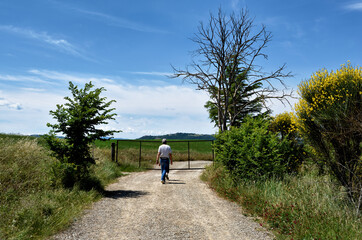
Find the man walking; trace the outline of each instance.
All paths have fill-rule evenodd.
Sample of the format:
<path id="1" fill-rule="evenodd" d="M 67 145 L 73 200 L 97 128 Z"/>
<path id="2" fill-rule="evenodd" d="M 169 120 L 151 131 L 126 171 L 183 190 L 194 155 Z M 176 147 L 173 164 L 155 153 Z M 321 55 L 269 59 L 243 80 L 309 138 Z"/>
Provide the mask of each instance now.
<path id="1" fill-rule="evenodd" d="M 167 144 L 167 140 L 165 139 L 162 140 L 162 145 L 159 146 L 158 151 L 156 162 L 160 167 L 161 165 L 161 183 L 165 185 L 165 181 L 166 177 L 168 179 L 169 164 L 171 163 L 172 166 L 172 151 L 170 146 L 168 145 Z"/>

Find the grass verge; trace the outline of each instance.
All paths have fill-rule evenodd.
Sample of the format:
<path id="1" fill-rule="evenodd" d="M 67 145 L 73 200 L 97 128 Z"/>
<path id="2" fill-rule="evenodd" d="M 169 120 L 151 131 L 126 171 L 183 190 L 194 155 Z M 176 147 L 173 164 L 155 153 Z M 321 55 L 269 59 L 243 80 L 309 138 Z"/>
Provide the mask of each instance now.
<path id="1" fill-rule="evenodd" d="M 273 179 L 259 182 L 241 182 L 236 185 L 231 181 L 227 171 L 220 166 L 209 166 L 204 172 L 201 178 L 205 181 L 222 196 L 232 200 L 240 204 L 247 215 L 254 216 L 263 225 L 274 232 L 276 239 L 345 239 L 358 240 L 362 235 L 362 223 L 361 219 L 354 215 L 353 207 L 349 205 L 346 195 L 338 185 L 334 183 L 329 176 L 319 176 L 310 170 L 299 176 L 289 176 L 282 180 L 277 180 Z"/>
<path id="2" fill-rule="evenodd" d="M 99 200 L 103 194 L 95 190 L 87 191 L 83 191 L 77 188 L 69 189 L 57 188 L 52 185 L 52 167 L 56 160 L 50 157 L 48 150 L 44 148 L 43 143 L 39 143 L 40 139 L 11 135 L 6 135 L 0 134 L 0 239 L 44 239 L 67 227 L 73 221 L 93 202 Z M 122 172 L 144 170 L 132 165 L 119 165 L 115 162 L 111 162 L 109 156 L 99 148 L 95 148 L 93 153 L 97 159 L 97 163 L 93 168 L 94 175 L 98 178 L 103 186 L 115 181 L 115 179 L 122 175 Z"/>

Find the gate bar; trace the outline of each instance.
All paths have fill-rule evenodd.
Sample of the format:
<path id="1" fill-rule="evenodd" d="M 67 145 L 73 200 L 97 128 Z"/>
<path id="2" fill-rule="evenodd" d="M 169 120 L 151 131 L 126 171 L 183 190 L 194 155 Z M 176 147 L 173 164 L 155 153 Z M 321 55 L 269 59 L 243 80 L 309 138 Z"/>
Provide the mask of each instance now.
<path id="1" fill-rule="evenodd" d="M 139 158 L 139 169 L 141 166 L 141 157 L 142 145 L 142 141 L 140 141 L 140 145 Z"/>
<path id="2" fill-rule="evenodd" d="M 116 163 L 118 163 L 118 142 L 117 140 L 116 151 Z"/>
<path id="3" fill-rule="evenodd" d="M 190 169 L 190 141 L 188 141 L 188 169 Z"/>
<path id="4" fill-rule="evenodd" d="M 119 152 L 119 142 L 125 141 L 138 142 L 140 143 L 139 160 L 139 169 L 141 166 L 141 162 L 142 146 L 142 142 L 151 142 L 153 143 L 157 141 L 153 140 L 141 140 L 123 139 L 116 139 L 117 143 L 116 148 L 116 162 L 118 162 L 119 155 L 118 150 Z M 187 142 L 188 144 L 188 169 L 191 169 L 190 162 L 191 162 L 190 155 L 190 142 L 210 142 L 214 143 L 214 140 L 200 140 L 194 139 L 196 140 L 168 140 L 168 142 Z M 214 150 L 212 147 L 212 159 L 214 163 Z"/>

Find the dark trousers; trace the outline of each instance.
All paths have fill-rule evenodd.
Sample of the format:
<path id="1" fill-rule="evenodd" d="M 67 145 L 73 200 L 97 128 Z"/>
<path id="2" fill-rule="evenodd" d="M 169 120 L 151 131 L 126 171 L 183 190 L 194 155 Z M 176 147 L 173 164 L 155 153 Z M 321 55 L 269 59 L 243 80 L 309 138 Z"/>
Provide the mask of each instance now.
<path id="1" fill-rule="evenodd" d="M 165 181 L 166 172 L 167 174 L 169 170 L 169 158 L 161 158 L 160 162 L 161 168 L 161 181 Z"/>

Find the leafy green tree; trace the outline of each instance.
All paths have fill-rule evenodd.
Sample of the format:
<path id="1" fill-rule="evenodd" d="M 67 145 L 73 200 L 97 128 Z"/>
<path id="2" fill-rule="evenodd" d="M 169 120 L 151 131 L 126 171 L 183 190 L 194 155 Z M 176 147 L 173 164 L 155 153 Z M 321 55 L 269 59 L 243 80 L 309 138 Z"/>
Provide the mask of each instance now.
<path id="1" fill-rule="evenodd" d="M 67 102 L 63 105 L 57 105 L 56 111 L 49 112 L 58 123 L 52 124 L 48 123 L 47 126 L 52 128 L 47 138 L 47 141 L 56 158 L 60 161 L 54 171 L 61 175 L 62 184 L 68 187 L 72 186 L 77 182 L 81 181 L 89 177 L 89 169 L 90 165 L 96 163 L 90 152 L 90 144 L 97 139 L 101 139 L 120 131 L 110 130 L 104 130 L 100 128 L 96 128 L 96 126 L 107 124 L 107 121 L 115 119 L 116 114 L 111 112 L 116 109 L 109 107 L 115 100 L 106 101 L 106 98 L 100 96 L 104 88 L 91 89 L 95 86 L 91 83 L 86 83 L 84 89 L 80 89 L 71 82 L 69 82 L 69 89 L 72 93 L 72 97 L 64 97 Z M 65 136 L 64 140 L 54 137 L 58 132 Z"/>
<path id="2" fill-rule="evenodd" d="M 247 84 L 247 75 L 246 70 L 238 70 L 235 79 L 235 83 L 230 84 L 230 91 L 226 92 L 225 91 L 221 91 L 216 87 L 209 88 L 209 92 L 211 99 L 215 99 L 217 93 L 221 93 L 221 106 L 228 106 L 227 123 L 228 128 L 235 126 L 240 126 L 244 118 L 249 115 L 259 115 L 262 111 L 263 107 L 262 102 L 262 98 L 254 95 L 255 91 L 259 88 L 261 88 L 261 82 L 257 83 Z M 203 106 L 208 110 L 211 121 L 217 126 L 218 122 L 218 110 L 217 103 L 210 100 Z M 226 78 L 229 78 L 231 70 L 231 67 L 228 67 L 226 74 Z M 230 95 L 228 98 L 224 97 L 225 93 Z M 230 102 L 227 104 L 223 103 L 226 99 Z M 233 81 L 231 78 L 227 81 Z"/>

